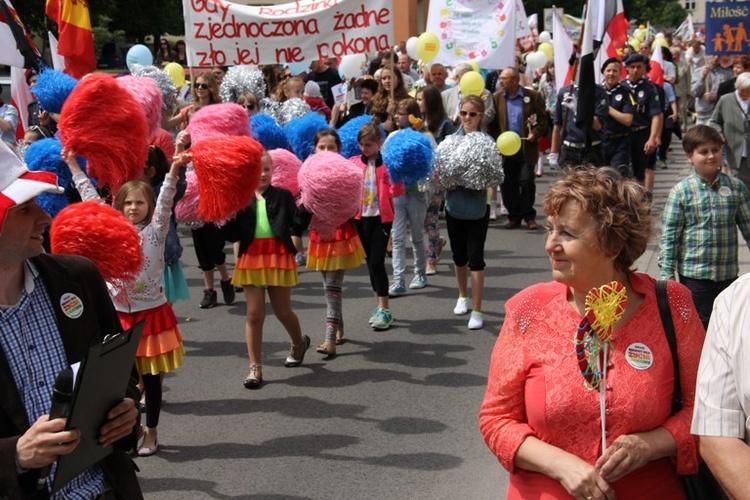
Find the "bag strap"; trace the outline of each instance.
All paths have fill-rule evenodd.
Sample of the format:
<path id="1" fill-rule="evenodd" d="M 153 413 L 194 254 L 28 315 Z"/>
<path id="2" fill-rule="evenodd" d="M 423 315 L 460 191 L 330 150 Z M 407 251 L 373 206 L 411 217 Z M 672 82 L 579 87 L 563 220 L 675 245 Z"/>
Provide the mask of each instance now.
<path id="1" fill-rule="evenodd" d="M 656 280 L 656 294 L 658 306 L 662 322 L 670 348 L 673 362 L 674 372 L 674 386 L 672 402 L 672 416 L 682 408 L 682 394 L 675 331 L 667 294 L 667 280 Z"/>

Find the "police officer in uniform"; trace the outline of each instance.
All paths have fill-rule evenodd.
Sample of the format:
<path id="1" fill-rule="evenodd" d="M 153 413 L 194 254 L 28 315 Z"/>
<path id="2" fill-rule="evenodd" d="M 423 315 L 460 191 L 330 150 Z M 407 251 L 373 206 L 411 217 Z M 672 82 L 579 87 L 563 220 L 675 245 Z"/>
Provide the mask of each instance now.
<path id="1" fill-rule="evenodd" d="M 574 92 L 570 95 L 570 85 L 564 87 L 559 91 L 555 109 L 551 151 L 549 158 L 550 163 L 554 168 L 556 160 L 562 168 L 586 164 L 597 166 L 604 166 L 605 164 L 602 146 L 602 131 L 603 125 L 609 113 L 609 106 L 606 93 L 600 85 L 595 86 L 595 104 L 593 126 L 590 147 L 586 145 L 586 132 L 576 125 L 576 110 L 578 95 L 578 88 L 574 85 Z"/>
<path id="2" fill-rule="evenodd" d="M 648 70 L 648 58 L 638 53 L 629 55 L 625 62 L 629 77 L 622 81 L 622 86 L 629 91 L 635 102 L 636 108 L 631 128 L 631 163 L 634 176 L 640 183 L 644 184 L 647 198 L 651 201 L 654 184 L 654 167 L 656 160 L 656 151 L 661 142 L 661 133 L 663 125 L 663 114 L 658 92 L 655 84 L 646 78 Z"/>
<path id="3" fill-rule="evenodd" d="M 633 121 L 635 110 L 635 101 L 631 94 L 620 82 L 622 62 L 618 59 L 613 57 L 605 61 L 601 68 L 604 79 L 603 87 L 607 94 L 609 103 L 609 115 L 604 123 L 603 132 L 603 147 L 605 164 L 617 169 L 624 177 L 632 177 L 631 162 L 631 133 L 630 128 Z"/>

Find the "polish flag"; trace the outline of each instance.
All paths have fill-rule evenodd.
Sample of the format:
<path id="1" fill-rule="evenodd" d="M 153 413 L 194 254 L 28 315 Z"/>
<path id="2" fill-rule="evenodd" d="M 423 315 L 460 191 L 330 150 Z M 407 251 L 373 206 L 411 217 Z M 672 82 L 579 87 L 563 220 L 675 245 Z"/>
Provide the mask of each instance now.
<path id="1" fill-rule="evenodd" d="M 558 90 L 567 85 L 572 83 L 574 75 L 574 71 L 573 67 L 569 62 L 573 53 L 573 44 L 565 29 L 561 18 L 557 9 L 553 9 L 553 37 L 552 39 L 555 70 L 556 87 Z"/>
<path id="2" fill-rule="evenodd" d="M 654 83 L 660 86 L 664 86 L 664 73 L 663 69 L 665 62 L 663 58 L 662 46 L 656 45 L 649 63 L 650 67 L 648 78 Z"/>
<path id="3" fill-rule="evenodd" d="M 594 43 L 599 48 L 595 64 L 597 69 L 596 73 L 597 83 L 602 83 L 603 76 L 599 70 L 606 60 L 613 57 L 619 57 L 618 49 L 624 46 L 628 39 L 628 32 L 629 24 L 625 16 L 623 7 L 622 0 L 591 0 L 590 5 L 592 10 Z"/>
<path id="4" fill-rule="evenodd" d="M 15 66 L 11 66 L 11 103 L 18 111 L 19 119 L 16 131 L 16 139 L 22 139 L 29 126 L 28 119 L 28 105 L 34 100 L 29 87 L 26 81 L 26 70 Z"/>

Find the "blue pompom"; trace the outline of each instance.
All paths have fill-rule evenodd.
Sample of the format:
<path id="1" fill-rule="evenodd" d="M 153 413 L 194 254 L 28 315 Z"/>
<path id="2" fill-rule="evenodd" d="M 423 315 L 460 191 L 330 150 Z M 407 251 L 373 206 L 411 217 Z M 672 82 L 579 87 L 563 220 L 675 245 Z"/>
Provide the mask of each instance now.
<path id="1" fill-rule="evenodd" d="M 303 162 L 309 155 L 313 153 L 314 147 L 313 145 L 315 136 L 319 130 L 330 128 L 325 118 L 317 113 L 311 112 L 299 118 L 292 119 L 285 127 L 287 140 L 295 155 Z"/>
<path id="2" fill-rule="evenodd" d="M 250 118 L 251 135 L 268 151 L 275 149 L 287 149 L 288 145 L 283 128 L 279 126 L 273 118 L 267 114 L 257 113 Z"/>
<path id="3" fill-rule="evenodd" d="M 68 206 L 68 199 L 65 193 L 61 194 L 49 193 L 44 192 L 37 195 L 36 201 L 37 205 L 45 211 L 52 218 L 56 217 L 59 212 Z"/>
<path id="4" fill-rule="evenodd" d="M 40 74 L 33 92 L 39 102 L 42 109 L 51 113 L 61 113 L 65 101 L 79 81 L 60 71 L 48 69 Z"/>
<path id="5" fill-rule="evenodd" d="M 372 115 L 365 114 L 354 118 L 348 121 L 342 126 L 338 130 L 339 135 L 342 142 L 342 149 L 341 154 L 346 158 L 351 158 L 355 156 L 361 155 L 361 153 L 357 139 L 360 129 L 365 125 L 372 122 Z M 385 130 L 381 127 L 380 127 L 383 138 L 387 137 L 386 136 Z"/>
<path id="6" fill-rule="evenodd" d="M 403 182 L 407 187 L 429 177 L 432 172 L 432 155 L 433 151 L 432 144 L 427 136 L 408 127 L 393 134 L 383 148 L 382 153 L 383 162 L 386 166 L 390 177 L 393 182 Z"/>

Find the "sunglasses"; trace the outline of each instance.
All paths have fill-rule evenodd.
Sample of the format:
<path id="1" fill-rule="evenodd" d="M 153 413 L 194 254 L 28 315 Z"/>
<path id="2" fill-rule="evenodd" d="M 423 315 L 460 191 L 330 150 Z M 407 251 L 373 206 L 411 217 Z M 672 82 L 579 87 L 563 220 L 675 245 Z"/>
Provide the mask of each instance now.
<path id="1" fill-rule="evenodd" d="M 195 86 L 198 89 L 208 90 L 209 89 L 209 85 L 204 83 L 196 83 Z"/>
<path id="2" fill-rule="evenodd" d="M 242 106 L 247 110 L 251 110 L 249 111 L 255 110 L 255 104 L 246 104 Z"/>
<path id="3" fill-rule="evenodd" d="M 287 79 L 291 77 L 291 74 L 283 74 L 282 73 L 281 78 L 282 81 Z"/>
<path id="4" fill-rule="evenodd" d="M 468 117 L 474 118 L 480 115 L 482 113 L 474 111 L 469 111 L 461 110 L 458 114 L 462 117 L 470 116 Z"/>

